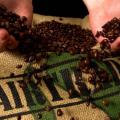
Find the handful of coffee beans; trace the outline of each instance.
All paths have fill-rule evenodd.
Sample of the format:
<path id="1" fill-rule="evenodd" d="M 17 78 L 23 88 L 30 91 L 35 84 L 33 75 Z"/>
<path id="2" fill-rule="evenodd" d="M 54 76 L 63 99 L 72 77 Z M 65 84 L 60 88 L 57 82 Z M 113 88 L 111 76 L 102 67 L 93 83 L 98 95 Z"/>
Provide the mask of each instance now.
<path id="1" fill-rule="evenodd" d="M 96 37 L 98 37 L 102 36 L 108 39 L 110 43 L 111 41 L 111 43 L 114 42 L 119 36 L 120 38 L 120 18 L 115 18 L 117 17 L 113 18 L 113 19 L 109 21 L 105 24 L 102 26 L 102 31 L 98 31 L 96 35 Z"/>

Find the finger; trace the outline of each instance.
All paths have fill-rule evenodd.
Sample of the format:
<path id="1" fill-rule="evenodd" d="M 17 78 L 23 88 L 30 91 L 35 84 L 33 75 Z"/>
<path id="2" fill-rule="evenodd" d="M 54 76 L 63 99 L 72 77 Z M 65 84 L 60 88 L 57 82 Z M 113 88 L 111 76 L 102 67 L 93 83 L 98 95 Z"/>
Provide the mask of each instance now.
<path id="1" fill-rule="evenodd" d="M 12 35 L 11 37 L 10 35 L 9 40 L 6 45 L 6 48 L 10 49 L 14 49 L 17 48 L 18 44 L 18 40 L 17 42 L 16 40 Z"/>
<path id="2" fill-rule="evenodd" d="M 22 16 L 26 16 L 28 19 L 28 21 L 31 25 L 32 19 L 32 15 L 33 11 L 32 0 L 0 0 L 0 4 L 1 3 L 7 7 L 10 11 L 14 12 L 19 15 Z"/>
<path id="3" fill-rule="evenodd" d="M 111 48 L 113 52 L 114 51 L 120 50 L 120 37 L 119 37 L 111 44 Z"/>
<path id="4" fill-rule="evenodd" d="M 13 11 L 19 15 L 22 16 L 26 16 L 28 19 L 28 23 L 31 24 L 32 22 L 33 15 L 33 11 L 32 0 L 22 0 L 24 1 L 24 5 L 23 2 L 18 2 L 18 4 L 14 9 Z"/>
<path id="5" fill-rule="evenodd" d="M 5 48 L 7 43 L 9 40 L 9 33 L 4 29 L 0 29 L 0 50 L 4 49 Z"/>

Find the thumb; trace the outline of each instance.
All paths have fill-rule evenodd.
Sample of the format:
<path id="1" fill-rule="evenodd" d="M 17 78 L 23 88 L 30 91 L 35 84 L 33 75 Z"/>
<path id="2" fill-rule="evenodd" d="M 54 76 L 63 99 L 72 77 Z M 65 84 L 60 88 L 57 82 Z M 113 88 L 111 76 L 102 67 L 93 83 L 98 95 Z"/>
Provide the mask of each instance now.
<path id="1" fill-rule="evenodd" d="M 105 0 L 83 0 L 83 1 L 85 4 L 89 12 L 93 11 L 93 10 L 97 9 L 102 6 L 102 5 L 104 1 Z"/>
<path id="2" fill-rule="evenodd" d="M 0 29 L 0 50 L 4 49 L 5 48 L 7 43 L 9 40 L 9 33 L 4 29 Z"/>

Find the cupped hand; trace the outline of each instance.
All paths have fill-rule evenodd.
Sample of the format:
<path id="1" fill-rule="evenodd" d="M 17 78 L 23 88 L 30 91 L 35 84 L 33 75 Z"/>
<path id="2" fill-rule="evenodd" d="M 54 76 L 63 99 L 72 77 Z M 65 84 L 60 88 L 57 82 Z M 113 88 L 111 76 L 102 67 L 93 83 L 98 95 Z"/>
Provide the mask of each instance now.
<path id="1" fill-rule="evenodd" d="M 94 34 L 95 36 L 97 31 L 101 31 L 102 30 L 101 27 L 106 23 L 115 17 L 120 18 L 120 0 L 84 0 L 85 3 L 88 9 L 89 13 L 89 20 L 93 34 Z M 111 45 L 111 47 L 113 51 L 120 50 L 120 37 L 116 39 Z M 99 38 L 98 40 L 97 38 L 98 42 L 100 42 L 104 39 L 103 38 Z"/>
<path id="2" fill-rule="evenodd" d="M 32 20 L 33 9 L 32 6 L 32 0 L 0 0 L 0 4 L 4 5 L 8 10 L 13 12 L 21 16 L 26 16 L 28 19 L 28 24 L 31 24 Z M 8 31 L 4 29 L 0 29 L 0 50 L 1 50 L 7 47 L 10 48 L 15 48 L 17 46 L 17 42 L 13 36 L 9 35 Z"/>

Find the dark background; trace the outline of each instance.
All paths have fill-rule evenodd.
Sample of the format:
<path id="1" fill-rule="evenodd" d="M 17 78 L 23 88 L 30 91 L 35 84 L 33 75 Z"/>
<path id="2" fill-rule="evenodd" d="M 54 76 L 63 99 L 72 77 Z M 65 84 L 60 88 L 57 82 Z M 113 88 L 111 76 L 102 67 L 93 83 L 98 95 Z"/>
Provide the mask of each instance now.
<path id="1" fill-rule="evenodd" d="M 38 13 L 44 15 L 60 16 L 63 17 L 76 17 L 83 18 L 86 14 L 87 16 L 88 12 L 87 9 L 82 0 L 33 0 L 33 3 L 34 13 Z"/>

